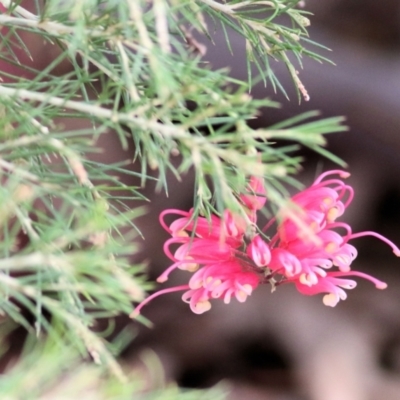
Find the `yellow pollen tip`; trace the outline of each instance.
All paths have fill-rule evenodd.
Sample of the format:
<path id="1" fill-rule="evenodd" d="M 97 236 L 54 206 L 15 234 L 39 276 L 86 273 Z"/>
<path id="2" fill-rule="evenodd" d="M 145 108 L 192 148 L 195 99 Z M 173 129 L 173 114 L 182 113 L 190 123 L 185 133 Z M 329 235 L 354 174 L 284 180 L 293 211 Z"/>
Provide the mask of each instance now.
<path id="1" fill-rule="evenodd" d="M 211 309 L 211 303 L 208 301 L 200 301 L 195 304 L 195 306 L 196 312 L 200 314 L 205 312 Z"/>
<path id="2" fill-rule="evenodd" d="M 191 289 L 198 289 L 202 287 L 203 286 L 203 282 L 202 279 L 198 279 L 198 280 L 192 282 L 190 281 L 189 285 Z"/>
<path id="3" fill-rule="evenodd" d="M 325 251 L 329 253 L 333 253 L 336 249 L 337 247 L 335 243 L 333 242 L 331 242 L 327 244 L 325 248 Z"/>
<path id="4" fill-rule="evenodd" d="M 303 274 L 300 275 L 299 281 L 303 284 L 309 286 L 311 286 L 311 282 L 308 280 L 307 275 L 303 273 Z"/>
<path id="5" fill-rule="evenodd" d="M 194 272 L 195 271 L 199 268 L 199 264 L 197 263 L 192 263 L 188 262 L 190 263 L 184 263 L 178 266 L 178 268 L 182 270 L 186 270 L 190 272 Z M 193 257 L 189 256 L 185 256 L 184 260 L 193 260 Z"/>
<path id="6" fill-rule="evenodd" d="M 247 293 L 246 293 L 242 290 L 238 290 L 240 291 L 236 292 L 236 296 L 238 301 L 240 302 L 244 302 L 245 301 L 247 297 Z"/>
<path id="7" fill-rule="evenodd" d="M 337 305 L 338 301 L 338 299 L 336 295 L 332 293 L 328 293 L 330 294 L 326 294 L 323 298 L 323 304 L 327 306 L 334 307 Z"/>
<path id="8" fill-rule="evenodd" d="M 211 282 L 214 278 L 211 276 L 210 276 L 206 278 L 206 282 L 207 284 Z"/>
<path id="9" fill-rule="evenodd" d="M 333 222 L 337 217 L 339 213 L 338 209 L 336 207 L 332 207 L 327 213 L 327 219 L 329 222 Z"/>
<path id="10" fill-rule="evenodd" d="M 330 197 L 326 197 L 328 198 L 323 199 L 323 203 L 326 205 L 328 205 L 332 204 L 332 199 Z"/>
<path id="11" fill-rule="evenodd" d="M 174 236 L 177 237 L 187 237 L 189 236 L 187 232 L 183 230 L 182 230 L 175 232 Z"/>
<path id="12" fill-rule="evenodd" d="M 163 283 L 167 281 L 168 279 L 168 278 L 164 276 L 159 276 L 161 277 L 158 277 L 156 281 L 159 283 Z"/>
<path id="13" fill-rule="evenodd" d="M 199 264 L 193 263 L 189 263 L 191 264 L 185 264 L 185 270 L 190 272 L 194 272 L 198 270 L 199 268 Z"/>
<path id="14" fill-rule="evenodd" d="M 241 291 L 245 293 L 246 293 L 247 296 L 250 296 L 253 290 L 253 287 L 248 283 L 247 283 L 243 285 L 243 289 Z"/>

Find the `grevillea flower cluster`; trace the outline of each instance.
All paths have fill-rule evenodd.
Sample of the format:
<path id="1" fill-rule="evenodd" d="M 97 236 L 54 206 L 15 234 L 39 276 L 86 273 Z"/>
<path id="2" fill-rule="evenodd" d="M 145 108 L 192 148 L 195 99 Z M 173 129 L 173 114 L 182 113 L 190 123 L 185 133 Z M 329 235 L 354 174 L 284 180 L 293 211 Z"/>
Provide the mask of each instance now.
<path id="1" fill-rule="evenodd" d="M 262 231 L 256 229 L 257 211 L 263 208 L 266 202 L 266 193 L 262 179 L 253 176 L 249 181 L 246 194 L 239 196 L 249 218 L 244 218 L 226 210 L 221 218 L 212 214 L 211 218 L 195 217 L 193 210 L 187 211 L 168 209 L 160 214 L 160 223 L 171 236 L 164 245 L 165 254 L 171 259 L 172 265 L 159 276 L 158 283 L 167 281 L 170 273 L 177 269 L 185 270 L 192 273 L 188 284 L 160 290 L 147 298 L 135 309 L 134 314 L 139 313 L 142 307 L 158 295 L 183 290 L 182 300 L 188 303 L 194 313 L 200 314 L 210 310 L 212 299 L 221 299 L 227 304 L 234 298 L 243 303 L 260 284 L 271 284 L 273 288 L 282 284 L 293 283 L 301 294 L 308 295 L 324 294 L 322 303 L 332 307 L 348 296 L 345 290 L 354 289 L 357 283 L 351 278 L 358 277 L 369 280 L 379 289 L 386 289 L 386 283 L 361 272 L 351 270 L 351 265 L 357 254 L 356 248 L 348 242 L 362 236 L 374 236 L 388 244 L 399 257 L 400 251 L 391 241 L 372 231 L 353 233 L 350 225 L 338 221 L 353 199 L 353 188 L 342 181 L 350 175 L 338 169 L 321 174 L 311 186 L 291 198 L 290 206 L 284 206 Z M 269 241 L 263 232 L 276 224 L 276 232 Z M 179 217 L 170 224 L 165 224 L 164 217 L 171 214 Z"/>

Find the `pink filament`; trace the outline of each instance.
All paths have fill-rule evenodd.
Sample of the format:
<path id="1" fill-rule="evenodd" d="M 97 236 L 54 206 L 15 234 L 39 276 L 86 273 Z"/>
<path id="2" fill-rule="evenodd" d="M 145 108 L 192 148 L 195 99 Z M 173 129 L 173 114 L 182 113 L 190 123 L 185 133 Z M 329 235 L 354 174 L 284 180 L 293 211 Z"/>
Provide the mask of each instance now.
<path id="1" fill-rule="evenodd" d="M 318 184 L 327 176 L 337 174 L 342 178 L 345 179 L 349 177 L 350 175 L 350 173 L 340 170 L 333 170 L 329 171 L 325 171 L 327 172 L 321 174 L 314 182 L 312 185 L 313 186 Z"/>
<path id="2" fill-rule="evenodd" d="M 157 282 L 161 283 L 167 281 L 168 279 L 169 274 L 174 270 L 180 267 L 178 266 L 182 264 L 192 263 L 196 263 L 195 260 L 180 260 L 182 261 L 177 261 L 177 262 L 173 264 L 168 268 L 157 278 Z"/>
<path id="3" fill-rule="evenodd" d="M 180 285 L 182 286 L 178 286 L 161 290 L 158 291 L 154 293 L 141 302 L 134 310 L 130 315 L 131 318 L 133 318 L 140 314 L 140 310 L 148 303 L 155 298 L 161 295 L 178 291 L 186 290 L 190 289 L 189 285 Z"/>
<path id="4" fill-rule="evenodd" d="M 366 232 L 361 232 L 354 234 L 352 234 L 349 238 L 349 239 L 353 239 L 365 236 L 373 236 L 379 239 L 387 244 L 392 248 L 395 255 L 399 257 L 400 257 L 400 249 L 392 242 L 388 239 L 381 235 L 375 232 L 371 231 L 364 231 Z"/>
<path id="5" fill-rule="evenodd" d="M 352 232 L 351 228 L 348 224 L 340 222 L 335 222 L 328 225 L 327 224 L 327 228 L 331 229 L 332 228 L 342 228 L 346 230 L 347 232 L 346 236 L 344 238 L 344 242 L 347 242 L 352 234 Z"/>
<path id="6" fill-rule="evenodd" d="M 173 209 L 166 209 L 160 213 L 159 220 L 160 223 L 163 228 L 169 233 L 171 233 L 171 231 L 169 227 L 165 222 L 164 220 L 164 216 L 170 214 L 174 214 L 179 215 L 184 217 L 188 217 L 190 214 L 189 212 L 181 211 L 183 210 Z"/>
<path id="7" fill-rule="evenodd" d="M 335 271 L 337 272 L 333 272 L 329 273 L 329 276 L 343 276 L 347 278 L 347 277 L 352 276 L 356 276 L 370 281 L 374 284 L 377 289 L 384 289 L 388 288 L 386 283 L 375 278 L 369 275 L 362 272 L 357 271 L 353 271 L 347 272 Z"/>
<path id="8" fill-rule="evenodd" d="M 347 185 L 346 184 L 343 188 L 343 191 L 347 190 L 349 194 L 349 196 L 345 203 L 344 202 L 344 207 L 347 208 L 353 199 L 354 197 L 354 190 L 351 186 Z"/>
<path id="9" fill-rule="evenodd" d="M 164 244 L 163 248 L 164 252 L 167 256 L 169 258 L 173 261 L 177 261 L 178 260 L 174 257 L 169 248 L 170 244 L 174 244 L 176 243 L 180 244 L 184 244 L 188 242 L 188 241 L 192 239 L 187 237 L 184 237 L 180 238 L 172 238 L 167 240 Z"/>
<path id="10" fill-rule="evenodd" d="M 271 227 L 274 222 L 276 221 L 276 217 L 274 217 L 270 220 L 269 220 L 267 224 L 263 227 L 262 232 L 264 232 Z"/>

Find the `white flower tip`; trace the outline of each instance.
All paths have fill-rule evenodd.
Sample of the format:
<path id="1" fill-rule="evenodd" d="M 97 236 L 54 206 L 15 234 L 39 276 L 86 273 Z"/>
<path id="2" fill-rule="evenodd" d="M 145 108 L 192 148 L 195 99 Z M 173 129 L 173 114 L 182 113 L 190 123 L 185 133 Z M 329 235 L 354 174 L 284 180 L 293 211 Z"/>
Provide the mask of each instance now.
<path id="1" fill-rule="evenodd" d="M 238 301 L 241 302 L 241 303 L 246 301 L 247 297 L 251 295 L 253 289 L 251 285 L 250 284 L 246 284 L 242 286 L 241 289 L 236 291 L 235 294 Z"/>
<path id="2" fill-rule="evenodd" d="M 194 290 L 203 287 L 203 280 L 201 279 L 193 280 L 192 278 L 189 282 L 189 285 L 190 289 Z"/>
<path id="3" fill-rule="evenodd" d="M 333 293 L 328 293 L 330 294 L 326 294 L 323 298 L 323 302 L 325 306 L 335 307 L 337 304 L 339 300 L 339 297 Z"/>
<path id="4" fill-rule="evenodd" d="M 240 290 L 235 293 L 236 295 L 237 300 L 242 303 L 246 301 L 248 295 L 244 291 Z"/>
<path id="5" fill-rule="evenodd" d="M 201 314 L 210 310 L 211 308 L 211 304 L 210 302 L 206 300 L 207 301 L 200 301 L 196 303 L 192 309 L 193 312 L 197 314 Z"/>
<path id="6" fill-rule="evenodd" d="M 375 288 L 382 290 L 386 289 L 388 285 L 384 282 L 377 282 L 375 286 L 377 287 Z"/>
<path id="7" fill-rule="evenodd" d="M 400 257 L 400 249 L 395 249 L 394 252 L 394 254 L 398 257 Z"/>
<path id="8" fill-rule="evenodd" d="M 351 271 L 351 269 L 350 265 L 341 265 L 339 268 L 339 270 L 342 272 L 346 272 L 347 274 L 347 272 Z"/>
<path id="9" fill-rule="evenodd" d="M 252 291 L 253 291 L 253 287 L 249 284 L 245 284 L 242 289 L 248 296 L 251 295 Z"/>
<path id="10" fill-rule="evenodd" d="M 338 175 L 342 178 L 345 179 L 351 176 L 351 174 L 350 173 L 345 171 L 340 171 L 342 172 Z"/>
<path id="11" fill-rule="evenodd" d="M 185 270 L 189 272 L 194 272 L 198 270 L 199 268 L 199 264 L 193 263 L 187 263 L 189 264 L 184 264 L 184 268 L 180 268 L 184 270 Z"/>
<path id="12" fill-rule="evenodd" d="M 300 283 L 309 287 L 314 286 L 312 285 L 316 283 L 317 282 L 313 282 L 313 280 L 310 275 L 304 273 L 302 274 L 301 274 L 299 279 Z"/>
<path id="13" fill-rule="evenodd" d="M 168 277 L 160 275 L 162 276 L 158 277 L 156 281 L 159 283 L 163 283 L 167 281 L 168 279 Z"/>

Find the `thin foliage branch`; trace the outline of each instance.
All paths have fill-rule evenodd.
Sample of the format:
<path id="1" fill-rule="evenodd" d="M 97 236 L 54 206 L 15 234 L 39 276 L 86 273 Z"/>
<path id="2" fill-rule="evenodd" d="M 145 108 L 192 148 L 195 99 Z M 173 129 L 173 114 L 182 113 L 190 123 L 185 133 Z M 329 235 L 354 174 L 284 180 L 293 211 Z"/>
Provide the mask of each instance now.
<path id="1" fill-rule="evenodd" d="M 310 97 L 305 87 L 299 78 L 297 69 L 289 57 L 290 53 L 294 54 L 301 68 L 301 58 L 303 54 L 320 61 L 329 60 L 305 48 L 299 44 L 300 40 L 308 36 L 306 28 L 310 25 L 310 21 L 301 10 L 294 8 L 300 2 L 283 0 L 275 1 L 230 1 L 222 3 L 212 0 L 200 0 L 206 13 L 212 10 L 226 16 L 226 18 L 220 21 L 222 25 L 226 24 L 238 31 L 245 38 L 249 61 L 255 62 L 265 82 L 270 79 L 274 89 L 278 88 L 287 94 L 272 70 L 269 66 L 268 57 L 272 57 L 281 61 L 285 64 L 299 94 L 303 96 L 304 100 L 308 101 Z M 288 16 L 292 22 L 291 28 L 274 22 L 275 18 L 284 15 Z M 227 40 L 229 46 L 229 37 Z"/>
<path id="2" fill-rule="evenodd" d="M 4 9 L 0 16 L 1 33 L 0 138 L 0 311 L 16 324 L 24 326 L 29 333 L 40 338 L 43 332 L 62 346 L 68 345 L 79 354 L 88 354 L 126 384 L 126 376 L 114 358 L 113 345 L 94 331 L 97 319 L 132 313 L 133 303 L 142 300 L 150 286 L 144 279 L 144 265 L 131 263 L 131 256 L 137 252 L 138 230 L 135 219 L 144 213 L 138 202 L 145 200 L 138 186 L 123 183 L 122 176 L 134 176 L 143 186 L 150 178 L 147 170 L 153 169 L 159 186 L 168 191 L 168 169 L 180 180 L 192 169 L 195 175 L 193 215 L 223 214 L 227 208 L 245 215 L 240 197 L 251 175 L 264 179 L 270 202 L 276 207 L 287 202 L 283 184 L 296 182 L 290 176 L 300 168 L 301 158 L 296 153 L 300 145 L 309 147 L 337 162 L 342 162 L 323 148 L 326 134 L 345 129 L 340 118 L 317 119 L 317 113 L 307 113 L 271 127 L 255 129 L 250 126 L 262 107 L 278 107 L 273 100 L 251 98 L 251 80 L 244 82 L 230 77 L 226 69 L 214 70 L 200 58 L 212 40 L 210 21 L 220 26 L 227 36 L 235 29 L 246 40 L 248 60 L 255 64 L 265 82 L 284 91 L 268 60 L 276 59 L 286 65 L 298 91 L 308 99 L 292 60 L 293 56 L 301 63 L 302 55 L 324 59 L 303 46 L 309 19 L 296 6 L 298 2 L 289 0 L 216 2 L 212 0 L 170 1 L 92 0 L 35 2 L 31 10 L 22 7 L 20 1 L 0 0 Z M 97 140 L 103 135 L 112 135 L 120 141 L 124 164 L 93 160 L 93 153 L 100 150 Z M 39 38 L 56 55 L 43 67 L 37 67 L 35 48 L 29 41 Z M 85 121 L 85 129 L 64 126 L 72 121 Z M 0 379 L 0 398 L 5 385 Z M 286 25 L 276 18 L 288 17 Z M 195 30 L 207 43 L 200 42 Z"/>
<path id="3" fill-rule="evenodd" d="M 21 285 L 16 279 L 0 273 L 0 284 L 6 285 L 11 290 L 18 291 L 29 298 L 34 300 L 41 296 L 43 306 L 45 307 L 59 318 L 65 320 L 66 324 L 76 331 L 76 332 L 82 339 L 86 346 L 90 354 L 97 363 L 101 363 L 103 358 L 109 368 L 122 382 L 126 382 L 127 379 L 121 368 L 98 335 L 91 331 L 82 321 L 79 317 L 70 312 L 66 311 L 63 305 L 49 297 L 42 297 L 33 286 L 26 285 Z"/>
<path id="4" fill-rule="evenodd" d="M 4 87 L 5 86 L 0 85 L 0 95 L 7 96 L 16 96 L 24 100 L 38 101 L 58 107 L 65 108 L 73 110 L 96 117 L 103 120 L 110 120 L 115 123 L 130 123 L 144 130 L 149 129 L 158 132 L 166 137 L 171 137 L 179 138 L 185 136 L 186 130 L 182 129 L 178 126 L 172 124 L 169 126 L 158 122 L 143 118 L 137 117 L 131 114 L 116 112 L 106 108 L 82 102 L 70 100 L 67 100 L 63 98 L 43 93 L 21 89 Z"/>

